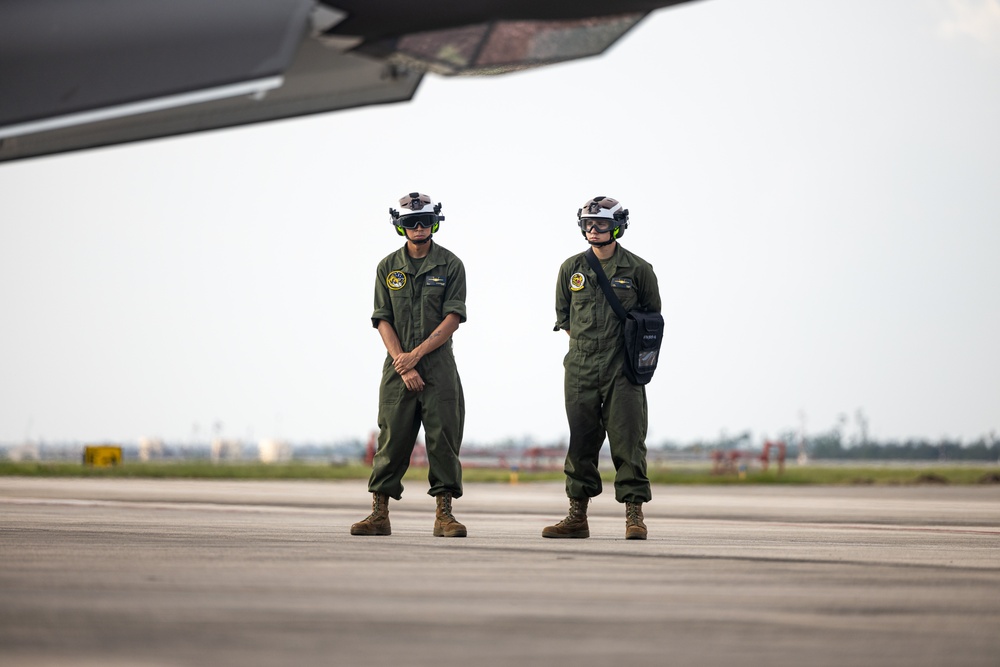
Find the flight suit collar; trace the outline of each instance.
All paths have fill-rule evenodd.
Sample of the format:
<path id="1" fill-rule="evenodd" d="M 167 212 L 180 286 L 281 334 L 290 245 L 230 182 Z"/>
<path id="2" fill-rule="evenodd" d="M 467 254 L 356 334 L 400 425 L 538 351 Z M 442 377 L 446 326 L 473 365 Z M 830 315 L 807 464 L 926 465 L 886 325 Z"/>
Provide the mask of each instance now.
<path id="1" fill-rule="evenodd" d="M 615 269 L 629 267 L 633 264 L 628 252 L 619 243 L 616 247 L 616 250 L 606 265 L 606 273 L 613 274 Z M 586 259 L 582 257 L 582 261 L 586 264 Z M 589 264 L 587 264 L 588 270 L 589 268 Z"/>
<path id="2" fill-rule="evenodd" d="M 391 270 L 401 270 L 416 277 L 425 273 L 437 266 L 444 263 L 441 259 L 441 251 L 435 242 L 432 240 L 428 242 L 431 244 L 430 251 L 418 268 L 411 260 L 406 248 L 406 243 L 401 247 L 394 257 Z"/>

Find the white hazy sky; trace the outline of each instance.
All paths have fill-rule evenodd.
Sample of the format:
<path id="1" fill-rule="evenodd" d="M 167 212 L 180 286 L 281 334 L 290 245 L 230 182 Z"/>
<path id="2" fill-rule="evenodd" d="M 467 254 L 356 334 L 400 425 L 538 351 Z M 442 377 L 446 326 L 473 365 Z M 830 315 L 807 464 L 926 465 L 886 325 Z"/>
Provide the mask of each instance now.
<path id="1" fill-rule="evenodd" d="M 633 215 L 622 244 L 652 262 L 659 278 L 668 328 L 660 370 L 648 389 L 651 445 L 753 431 L 757 439 L 794 428 L 819 433 L 862 410 L 873 438 L 976 438 L 1000 427 L 1000 8 L 998 0 L 708 0 L 655 13 L 601 58 L 481 80 L 426 77 L 412 102 L 0 165 L 0 442 L 194 437 L 279 438 L 320 441 L 365 437 L 375 425 L 379 372 L 384 349 L 370 322 L 375 264 L 400 245 L 386 212 L 403 193 L 418 189 L 443 202 L 446 219 L 436 240 L 462 257 L 468 272 L 468 322 L 456 333 L 455 348 L 467 401 L 467 444 L 526 437 L 553 442 L 566 437 L 561 363 L 568 339 L 552 330 L 556 270 L 563 259 L 587 247 L 574 224 L 577 207 L 596 194 L 618 197 Z"/>

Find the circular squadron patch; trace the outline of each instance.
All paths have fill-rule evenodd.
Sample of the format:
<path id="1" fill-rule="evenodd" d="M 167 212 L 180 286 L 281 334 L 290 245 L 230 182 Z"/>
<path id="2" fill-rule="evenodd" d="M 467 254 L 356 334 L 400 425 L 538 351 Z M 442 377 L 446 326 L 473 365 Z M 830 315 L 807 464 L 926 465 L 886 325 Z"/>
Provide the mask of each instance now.
<path id="1" fill-rule="evenodd" d="M 401 289 L 406 285 L 407 279 L 406 274 L 401 271 L 393 271 L 387 276 L 386 283 L 390 290 L 397 291 Z"/>
<path id="2" fill-rule="evenodd" d="M 573 291 L 579 291 L 583 289 L 585 285 L 585 276 L 581 273 L 577 272 L 572 275 L 570 279 L 570 289 Z"/>

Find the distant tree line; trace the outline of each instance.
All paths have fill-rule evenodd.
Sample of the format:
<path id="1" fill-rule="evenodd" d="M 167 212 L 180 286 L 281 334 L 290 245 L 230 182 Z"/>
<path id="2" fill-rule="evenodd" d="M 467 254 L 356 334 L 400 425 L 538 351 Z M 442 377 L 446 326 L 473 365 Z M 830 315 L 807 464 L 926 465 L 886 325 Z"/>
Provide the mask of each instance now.
<path id="1" fill-rule="evenodd" d="M 881 442 L 870 439 L 864 434 L 845 440 L 841 429 L 835 428 L 828 432 L 807 437 L 803 443 L 799 436 L 791 431 L 771 440 L 784 441 L 787 445 L 787 456 L 794 459 L 800 452 L 800 446 L 804 444 L 806 453 L 810 459 L 835 460 L 899 460 L 922 461 L 1000 461 L 1000 440 L 994 435 L 983 437 L 970 443 L 945 438 L 937 441 L 923 439 L 893 440 Z M 713 441 L 700 441 L 685 445 L 668 442 L 663 444 L 663 449 L 684 452 L 699 458 L 706 457 L 713 451 L 740 450 L 746 452 L 760 451 L 760 444 L 755 444 L 751 432 L 746 431 L 733 436 L 722 436 Z"/>
<path id="2" fill-rule="evenodd" d="M 870 460 L 958 461 L 1000 461 L 1000 441 L 990 438 L 981 438 L 971 443 L 964 444 L 959 441 L 943 439 L 936 442 L 925 440 L 915 440 L 877 442 L 869 440 L 845 445 L 838 431 L 812 437 L 806 439 L 806 452 L 812 458 L 821 459 Z"/>

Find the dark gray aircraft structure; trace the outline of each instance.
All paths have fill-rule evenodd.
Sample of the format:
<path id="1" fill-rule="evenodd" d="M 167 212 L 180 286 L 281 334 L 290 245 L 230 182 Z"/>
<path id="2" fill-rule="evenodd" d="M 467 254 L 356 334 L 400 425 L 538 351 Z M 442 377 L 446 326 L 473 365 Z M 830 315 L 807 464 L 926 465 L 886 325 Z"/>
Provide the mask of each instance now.
<path id="1" fill-rule="evenodd" d="M 421 0 L 9 0 L 0 3 L 0 162 L 349 108 L 411 99 L 425 71 L 453 75 L 497 74 L 600 54 L 651 11 L 691 0 Z"/>

